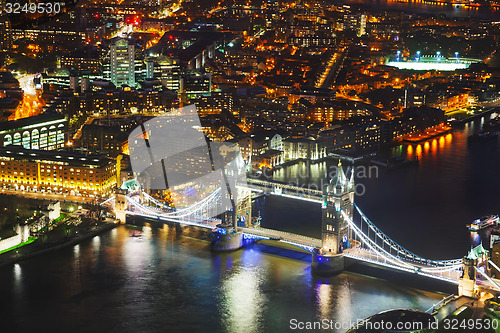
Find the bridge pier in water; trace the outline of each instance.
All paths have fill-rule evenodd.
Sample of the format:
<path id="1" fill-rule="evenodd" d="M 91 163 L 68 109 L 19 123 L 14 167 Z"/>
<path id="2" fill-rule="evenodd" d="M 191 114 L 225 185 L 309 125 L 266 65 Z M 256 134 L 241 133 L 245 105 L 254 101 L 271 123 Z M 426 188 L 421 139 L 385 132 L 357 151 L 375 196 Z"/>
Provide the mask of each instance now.
<path id="1" fill-rule="evenodd" d="M 311 270 L 316 274 L 325 276 L 328 275 L 335 275 L 340 273 L 344 270 L 345 264 L 345 259 L 343 254 L 332 255 L 328 254 L 324 255 L 316 251 L 315 251 L 312 256 Z"/>
<path id="2" fill-rule="evenodd" d="M 218 252 L 227 251 L 232 251 L 240 249 L 244 244 L 244 240 L 243 233 L 235 231 L 233 226 L 223 225 L 217 225 L 217 231 L 212 232 L 211 237 L 210 247 L 212 251 Z"/>
<path id="3" fill-rule="evenodd" d="M 213 231 L 210 236 L 210 249 L 213 251 L 231 251 L 239 249 L 243 246 L 243 234 L 236 231 L 234 220 L 235 215 L 234 211 L 225 211 L 221 216 L 221 223 L 216 226 L 216 231 Z"/>
<path id="4" fill-rule="evenodd" d="M 210 241 L 210 247 L 212 251 L 231 251 L 239 249 L 250 241 L 246 240 L 242 232 L 238 232 L 237 228 L 238 226 L 245 227 L 252 227 L 251 202 L 251 191 L 247 190 L 238 190 L 237 200 L 235 204 L 236 208 L 236 212 L 232 210 L 224 212 L 221 216 L 221 224 L 216 225 L 216 231 L 211 232 Z"/>

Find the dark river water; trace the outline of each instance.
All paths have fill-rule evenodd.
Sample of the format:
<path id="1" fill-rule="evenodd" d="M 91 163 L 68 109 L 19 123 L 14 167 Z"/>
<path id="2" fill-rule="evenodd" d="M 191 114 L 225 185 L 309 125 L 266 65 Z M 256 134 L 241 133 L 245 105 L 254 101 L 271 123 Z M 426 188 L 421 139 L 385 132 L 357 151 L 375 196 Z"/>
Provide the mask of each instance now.
<path id="1" fill-rule="evenodd" d="M 340 323 L 335 332 L 345 332 L 350 323 L 381 311 L 396 308 L 411 308 L 426 310 L 443 297 L 442 293 L 421 291 L 398 283 L 351 273 L 344 273 L 328 279 L 319 279 L 311 275 L 309 257 L 295 258 L 274 255 L 266 246 L 256 245 L 232 253 L 216 254 L 209 251 L 207 242 L 168 226 L 161 228 L 146 226 L 137 238 L 127 226 L 120 227 L 72 247 L 0 269 L 0 302 L 2 332 L 288 332 L 291 320 L 308 321 L 330 319 Z M 498 141 L 467 144 L 467 137 L 480 127 L 482 119 L 444 136 L 420 145 L 396 147 L 394 153 L 410 157 L 419 156 L 420 166 L 394 170 L 379 170 L 378 174 L 356 179 L 365 189 L 364 194 L 356 197 L 356 202 L 369 218 L 388 235 L 407 248 L 422 256 L 436 259 L 459 258 L 470 248 L 471 236 L 465 228 L 466 224 L 483 215 L 500 212 L 500 154 Z M 267 196 L 256 201 L 255 210 L 261 212 L 263 226 L 320 237 L 320 207 L 311 203 Z M 456 17 L 500 18 L 500 11 L 409 2 L 369 0 L 361 3 L 383 10 L 389 9 L 425 14 L 443 14 Z M 309 166 L 300 164 L 278 171 L 275 176 L 279 180 L 321 184 L 330 161 Z"/>
<path id="2" fill-rule="evenodd" d="M 258 246 L 227 254 L 211 254 L 207 243 L 196 239 L 177 235 L 174 228 L 166 227 L 161 229 L 144 227 L 141 237 L 131 237 L 132 231 L 124 226 L 120 227 L 74 247 L 6 268 L 0 269 L 2 324 L 13 332 L 270 332 L 288 331 L 290 320 L 311 321 L 327 318 L 339 322 L 338 332 L 344 332 L 351 321 L 363 318 L 380 311 L 395 308 L 414 308 L 426 310 L 444 294 L 425 292 L 382 280 L 349 273 L 322 280 L 312 277 L 309 260 L 290 259 L 270 254 Z"/>
<path id="3" fill-rule="evenodd" d="M 17 332 L 37 331 L 118 332 L 281 332 L 290 330 L 290 320 L 309 321 L 329 319 L 339 322 L 337 332 L 345 332 L 349 323 L 391 308 L 414 308 L 426 311 L 445 294 L 414 289 L 397 282 L 347 272 L 325 280 L 311 276 L 309 256 L 275 255 L 269 247 L 258 245 L 234 252 L 222 254 L 210 253 L 207 242 L 197 239 L 191 231 L 180 232 L 173 227 L 157 227 L 146 225 L 139 236 L 127 226 L 122 226 L 73 247 L 0 269 L 0 305 L 5 325 Z M 470 235 L 464 225 L 481 215 L 500 211 L 499 176 L 500 154 L 497 141 L 467 144 L 467 136 L 482 124 L 478 121 L 448 135 L 418 146 L 403 146 L 394 148 L 394 153 L 413 157 L 416 153 L 421 161 L 419 167 L 407 167 L 395 170 L 380 170 L 378 175 L 357 180 L 367 191 L 355 199 L 363 210 L 383 231 L 410 250 L 429 258 L 460 258 L 470 247 Z M 263 226 L 296 232 L 318 237 L 320 224 L 320 206 L 293 199 L 266 197 L 256 201 L 255 210 L 261 212 Z M 276 179 L 322 183 L 328 162 L 310 165 L 309 175 L 305 164 L 295 165 L 277 172 Z"/>
<path id="4" fill-rule="evenodd" d="M 500 10 L 494 7 L 492 8 L 484 7 L 472 7 L 460 5 L 457 5 L 418 0 L 419 1 L 409 0 L 333 0 L 333 3 L 337 5 L 353 5 L 362 6 L 372 11 L 385 11 L 402 12 L 410 14 L 427 15 L 435 15 L 433 16 L 443 15 L 447 17 L 464 18 L 475 18 L 485 20 L 500 20 Z"/>

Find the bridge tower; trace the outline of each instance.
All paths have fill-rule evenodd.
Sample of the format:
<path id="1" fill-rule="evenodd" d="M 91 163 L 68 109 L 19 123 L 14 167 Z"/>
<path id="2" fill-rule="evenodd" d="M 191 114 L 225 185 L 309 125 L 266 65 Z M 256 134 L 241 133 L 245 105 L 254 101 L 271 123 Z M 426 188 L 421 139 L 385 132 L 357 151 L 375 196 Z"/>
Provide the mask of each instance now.
<path id="1" fill-rule="evenodd" d="M 121 223 L 125 223 L 126 221 L 127 200 L 126 195 L 127 195 L 127 191 L 126 189 L 116 188 L 115 191 L 115 207 L 114 207 L 116 219 L 118 219 Z"/>
<path id="2" fill-rule="evenodd" d="M 231 202 L 231 207 L 221 207 L 226 210 L 219 216 L 221 223 L 217 225 L 215 230 L 210 234 L 210 246 L 212 251 L 230 251 L 238 249 L 242 247 L 244 242 L 244 238 L 243 233 L 238 232 L 238 224 L 244 227 L 248 227 L 251 222 L 251 191 L 242 189 L 238 189 L 236 185 L 242 176 L 233 170 L 224 170 L 225 181 L 228 192 L 228 198 Z"/>
<path id="3" fill-rule="evenodd" d="M 354 179 L 354 172 L 352 172 L 350 180 L 348 180 L 342 168 L 341 162 L 339 161 L 336 174 L 331 180 L 328 186 L 324 189 L 322 211 L 322 245 L 320 249 L 317 249 L 313 255 L 312 269 L 319 274 L 333 274 L 341 272 L 344 268 L 344 258 L 342 253 L 344 249 L 349 248 L 350 235 L 347 221 L 342 213 L 342 211 L 351 219 L 353 215 L 355 186 Z"/>
<path id="4" fill-rule="evenodd" d="M 490 276 L 490 269 L 488 264 L 489 258 L 489 254 L 487 250 L 485 250 L 481 243 L 479 245 L 469 251 L 467 255 L 463 258 L 462 263 L 463 274 L 459 281 L 459 296 L 477 297 L 479 292 L 476 287 L 477 270 L 480 270 L 487 275 Z"/>
<path id="5" fill-rule="evenodd" d="M 240 225 L 244 227 L 252 227 L 252 210 L 251 191 L 246 189 L 238 189 L 238 193 L 236 205 L 236 218 L 238 226 Z"/>
<path id="6" fill-rule="evenodd" d="M 339 161 L 336 177 L 332 178 L 329 185 L 324 190 L 323 196 L 322 217 L 322 252 L 330 254 L 340 254 L 344 249 L 349 247 L 348 223 L 340 211 L 344 211 L 351 219 L 353 214 L 354 194 L 354 185 L 353 172 L 349 181 L 348 180 Z"/>

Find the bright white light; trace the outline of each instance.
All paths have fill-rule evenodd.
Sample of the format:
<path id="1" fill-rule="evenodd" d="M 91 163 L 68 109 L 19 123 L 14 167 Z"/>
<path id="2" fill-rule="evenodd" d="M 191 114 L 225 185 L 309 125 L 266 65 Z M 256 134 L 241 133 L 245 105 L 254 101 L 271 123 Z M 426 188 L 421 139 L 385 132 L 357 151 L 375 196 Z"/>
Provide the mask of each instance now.
<path id="1" fill-rule="evenodd" d="M 457 63 L 435 62 L 437 63 L 432 62 L 426 63 L 428 62 L 397 62 L 391 61 L 386 64 L 390 66 L 396 67 L 400 69 L 404 69 L 422 71 L 438 70 L 441 71 L 454 71 L 460 69 L 464 69 L 468 68 L 470 64 L 461 63 Z"/>
<path id="2" fill-rule="evenodd" d="M 236 272 L 223 280 L 221 289 L 222 299 L 221 306 L 225 315 L 221 318 L 224 325 L 229 331 L 236 332 L 252 332 L 257 322 L 258 323 L 266 301 L 266 294 L 262 292 L 260 286 L 262 275 L 260 271 L 254 267 L 260 258 L 246 258 L 247 264 Z M 244 250 L 244 255 L 249 256 L 256 255 Z"/>

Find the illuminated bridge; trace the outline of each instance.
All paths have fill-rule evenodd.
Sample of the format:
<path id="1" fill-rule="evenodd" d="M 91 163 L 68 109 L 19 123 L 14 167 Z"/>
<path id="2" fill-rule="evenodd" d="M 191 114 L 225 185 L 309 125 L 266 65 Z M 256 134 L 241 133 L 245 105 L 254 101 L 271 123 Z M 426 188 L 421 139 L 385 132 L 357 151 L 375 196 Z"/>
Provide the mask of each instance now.
<path id="1" fill-rule="evenodd" d="M 250 179 L 246 185 L 240 184 L 239 188 L 246 191 L 263 192 L 296 200 L 301 200 L 321 205 L 323 212 L 322 240 L 296 234 L 249 225 L 245 227 L 234 227 L 244 240 L 259 240 L 268 239 L 293 245 L 309 251 L 320 263 L 341 256 L 353 261 L 414 274 L 455 284 L 460 284 L 464 273 L 464 259 L 440 260 L 424 258 L 408 250 L 390 238 L 371 221 L 354 202 L 353 176 L 349 182 L 342 173 L 331 181 L 325 192 L 317 190 L 303 189 L 294 185 Z M 197 203 L 180 209 L 175 209 L 140 190 L 134 192 L 118 193 L 101 204 L 113 206 L 118 218 L 120 213 L 156 219 L 160 221 L 175 222 L 184 225 L 210 229 L 216 232 L 222 221 L 214 216 L 214 210 L 221 197 L 221 189 L 216 190 Z M 472 279 L 474 283 L 471 290 L 482 284 L 487 284 L 490 289 L 500 291 L 498 282 L 491 279 L 483 279 L 476 284 L 475 277 L 484 274 L 484 270 L 474 266 Z M 330 244 L 332 236 L 342 237 L 341 243 Z M 472 264 L 477 266 L 483 262 L 475 258 Z M 341 244 L 339 251 L 334 247 Z M 336 223 L 333 228 L 328 223 Z M 484 262 L 490 262 L 486 258 Z M 245 197 L 250 200 L 251 196 Z"/>

